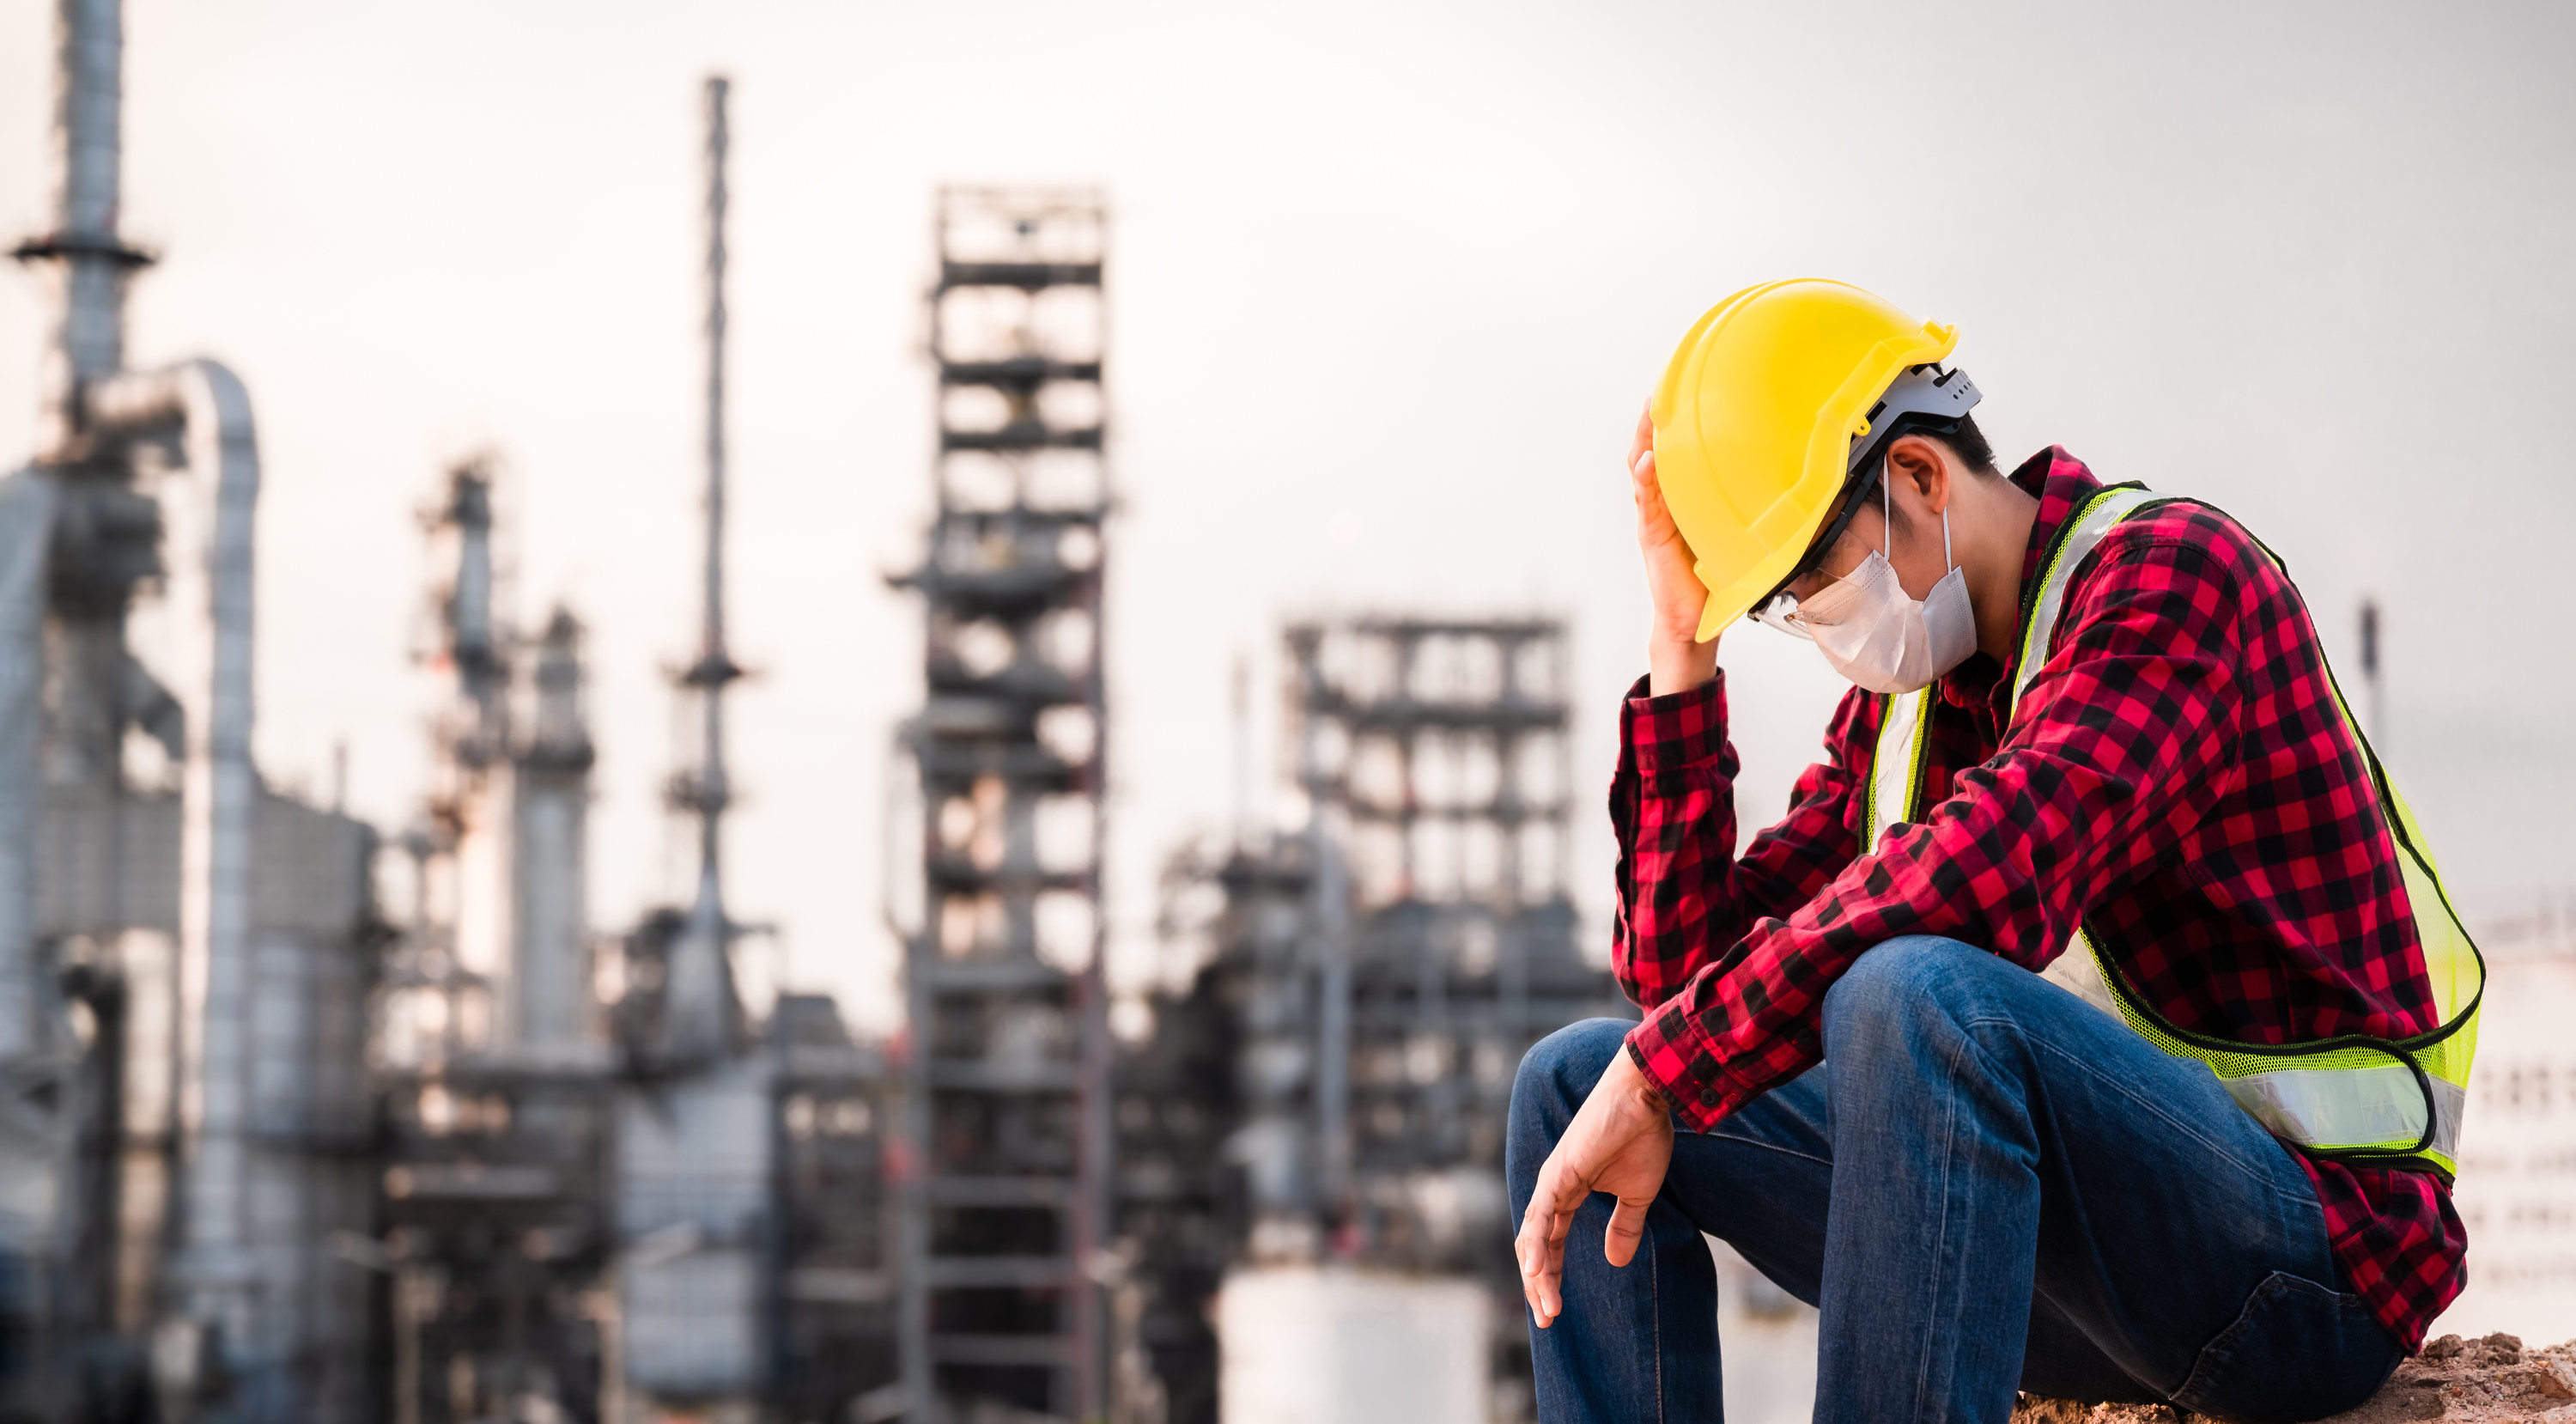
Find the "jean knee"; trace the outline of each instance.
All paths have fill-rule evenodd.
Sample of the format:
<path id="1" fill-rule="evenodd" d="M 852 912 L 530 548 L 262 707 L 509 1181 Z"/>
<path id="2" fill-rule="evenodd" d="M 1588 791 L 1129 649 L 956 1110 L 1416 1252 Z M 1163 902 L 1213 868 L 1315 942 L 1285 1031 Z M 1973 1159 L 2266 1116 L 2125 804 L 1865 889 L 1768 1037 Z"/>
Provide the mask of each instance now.
<path id="1" fill-rule="evenodd" d="M 1992 960 L 1986 952 L 1954 940 L 1932 935 L 1908 935 L 1885 941 L 1863 952 L 1827 991 L 1823 1012 L 1830 1040 L 1832 1025 L 1889 1021 L 1929 1007 L 1946 1005 L 1980 961 Z"/>
<path id="2" fill-rule="evenodd" d="M 1627 1032 L 1635 1026 L 1626 1020 L 1598 1018 L 1579 1021 L 1555 1031 L 1531 1046 L 1519 1064 L 1512 1095 L 1511 1119 L 1515 1135 L 1544 1121 L 1550 1139 L 1573 1114 L 1596 1081 L 1623 1048 Z"/>

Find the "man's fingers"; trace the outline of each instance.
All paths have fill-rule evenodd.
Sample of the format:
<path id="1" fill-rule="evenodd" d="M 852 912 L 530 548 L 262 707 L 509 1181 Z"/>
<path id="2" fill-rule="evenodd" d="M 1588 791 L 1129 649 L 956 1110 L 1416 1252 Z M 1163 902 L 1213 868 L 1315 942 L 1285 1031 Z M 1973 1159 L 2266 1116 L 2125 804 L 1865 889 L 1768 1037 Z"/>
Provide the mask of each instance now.
<path id="1" fill-rule="evenodd" d="M 1515 1245 L 1516 1262 L 1523 1287 L 1524 1297 L 1535 1319 L 1539 1316 L 1541 1298 L 1538 1289 L 1539 1266 L 1543 1258 L 1536 1231 L 1526 1224 L 1516 1238 Z"/>
<path id="2" fill-rule="evenodd" d="M 1543 1246 L 1542 1267 L 1536 1280 L 1539 1294 L 1538 1319 L 1551 1322 L 1562 1310 L 1561 1290 L 1563 1257 L 1562 1246 L 1565 1231 L 1570 1225 L 1570 1214 L 1563 1214 L 1554 1219 L 1548 1238 Z"/>
<path id="3" fill-rule="evenodd" d="M 1649 451 L 1638 459 L 1632 469 L 1632 497 L 1642 520 L 1652 523 L 1669 522 L 1657 477 L 1654 455 Z"/>
<path id="4" fill-rule="evenodd" d="M 1561 1252 L 1550 1249 L 1553 1221 L 1542 1221 L 1535 1209 L 1515 1242 L 1525 1297 L 1536 1323 L 1544 1329 L 1559 1311 L 1558 1276 L 1561 1265 Z"/>
<path id="5" fill-rule="evenodd" d="M 1537 1279 L 1543 1272 L 1546 1258 L 1546 1228 L 1542 1222 L 1534 1218 L 1524 1224 L 1515 1241 L 1516 1263 L 1526 1286 Z"/>
<path id="6" fill-rule="evenodd" d="M 1633 1260 L 1643 1236 L 1650 1199 L 1621 1199 L 1617 1201 L 1605 1233 L 1604 1255 L 1610 1265 L 1624 1268 Z"/>
<path id="7" fill-rule="evenodd" d="M 1562 1140 L 1543 1163 L 1535 1181 L 1526 1220 L 1543 1223 L 1555 1218 L 1558 1222 L 1551 1235 L 1561 1237 L 1565 1229 L 1562 1220 L 1583 1203 L 1590 1191 L 1589 1174 L 1596 1169 L 1589 1164 L 1576 1167 L 1571 1160 L 1581 1154 L 1569 1150 L 1572 1145 Z"/>

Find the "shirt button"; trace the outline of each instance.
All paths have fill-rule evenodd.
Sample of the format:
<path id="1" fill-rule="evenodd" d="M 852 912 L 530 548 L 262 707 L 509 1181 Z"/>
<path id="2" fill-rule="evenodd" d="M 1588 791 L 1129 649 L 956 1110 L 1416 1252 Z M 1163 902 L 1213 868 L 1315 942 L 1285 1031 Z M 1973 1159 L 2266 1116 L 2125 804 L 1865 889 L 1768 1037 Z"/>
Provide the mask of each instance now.
<path id="1" fill-rule="evenodd" d="M 1714 1107 L 1719 1102 L 1719 1094 L 1714 1088 L 1702 1090 L 1699 1095 L 1699 1102 L 1704 1106 Z"/>

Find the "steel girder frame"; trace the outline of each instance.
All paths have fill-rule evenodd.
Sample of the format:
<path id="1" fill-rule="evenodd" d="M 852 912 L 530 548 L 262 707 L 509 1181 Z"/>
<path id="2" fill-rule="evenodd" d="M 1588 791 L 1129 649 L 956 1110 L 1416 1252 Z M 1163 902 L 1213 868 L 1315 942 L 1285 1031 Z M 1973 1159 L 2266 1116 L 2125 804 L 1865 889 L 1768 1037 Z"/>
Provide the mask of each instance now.
<path id="1" fill-rule="evenodd" d="M 991 1406 L 1065 1420 L 1097 1418 L 1102 1408 L 1101 1300 L 1093 1275 L 1105 1213 L 1108 1042 L 1099 907 L 1104 708 L 1100 646 L 1103 523 L 1102 202 L 1094 192 L 947 189 L 939 200 L 940 275 L 931 295 L 931 351 L 939 378 L 938 502 L 925 559 L 904 581 L 925 598 L 927 703 L 908 737 L 922 789 L 924 908 L 907 948 L 906 1150 L 900 1157 L 901 1343 L 907 1417 L 924 1421 Z"/>

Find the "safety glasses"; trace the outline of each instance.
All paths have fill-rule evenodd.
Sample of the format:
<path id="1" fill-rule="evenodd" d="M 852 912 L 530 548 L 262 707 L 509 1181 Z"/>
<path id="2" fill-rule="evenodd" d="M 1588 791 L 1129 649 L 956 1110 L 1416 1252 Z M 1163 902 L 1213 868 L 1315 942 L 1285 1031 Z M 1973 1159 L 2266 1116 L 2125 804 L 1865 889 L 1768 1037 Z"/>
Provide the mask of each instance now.
<path id="1" fill-rule="evenodd" d="M 1789 573 L 1764 598 L 1754 604 L 1747 616 L 1767 627 L 1804 638 L 1813 638 L 1797 617 L 1797 600 L 1788 591 L 1790 585 L 1813 574 L 1849 527 L 1858 512 L 1882 484 L 1885 465 L 1883 457 L 1865 464 L 1848 490 L 1839 509 Z"/>
<path id="2" fill-rule="evenodd" d="M 1903 372 L 1866 414 L 1875 436 L 1868 448 L 1854 455 L 1842 504 L 1791 571 L 1751 608 L 1748 617 L 1782 631 L 1809 636 L 1795 621 L 1796 601 L 1788 593 L 1789 585 L 1814 573 L 1885 476 L 1885 450 L 1901 434 L 1912 432 L 1949 434 L 1981 399 L 1981 394 L 1963 370 L 1922 364 Z"/>

